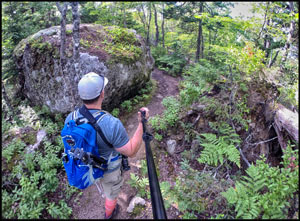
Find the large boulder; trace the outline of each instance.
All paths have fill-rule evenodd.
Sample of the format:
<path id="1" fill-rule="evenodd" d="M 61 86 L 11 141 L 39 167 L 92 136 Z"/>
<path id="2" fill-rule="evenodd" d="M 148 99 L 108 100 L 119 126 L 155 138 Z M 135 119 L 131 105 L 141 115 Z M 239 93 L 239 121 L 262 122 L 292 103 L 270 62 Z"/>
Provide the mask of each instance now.
<path id="1" fill-rule="evenodd" d="M 14 59 L 19 71 L 20 82 L 18 86 L 20 92 L 28 98 L 33 105 L 47 105 L 52 113 L 67 113 L 71 111 L 82 104 L 77 91 L 77 85 L 82 76 L 92 71 L 107 77 L 109 81 L 105 91 L 106 98 L 103 103 L 103 108 L 110 111 L 124 100 L 134 96 L 145 84 L 150 78 L 154 63 L 149 50 L 144 41 L 134 30 L 120 28 L 113 26 L 109 27 L 93 24 L 80 24 L 80 57 L 78 63 L 74 62 L 73 55 L 72 25 L 67 25 L 66 53 L 66 60 L 62 70 L 60 67 L 60 26 L 55 26 L 41 31 L 22 40 L 17 46 L 14 51 Z"/>

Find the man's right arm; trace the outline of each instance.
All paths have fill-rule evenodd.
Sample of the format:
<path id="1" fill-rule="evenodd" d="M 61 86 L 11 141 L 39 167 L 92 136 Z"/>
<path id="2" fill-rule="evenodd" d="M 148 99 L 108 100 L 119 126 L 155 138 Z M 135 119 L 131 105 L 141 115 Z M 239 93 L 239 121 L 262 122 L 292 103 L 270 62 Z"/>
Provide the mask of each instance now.
<path id="1" fill-rule="evenodd" d="M 134 157 L 135 155 L 138 151 L 142 143 L 143 128 L 142 121 L 141 113 L 139 111 L 138 113 L 138 117 L 139 123 L 137 128 L 133 136 L 124 146 L 115 149 L 120 153 L 129 157 Z M 146 111 L 146 120 L 149 116 L 149 111 L 146 107 L 139 109 L 142 111 Z"/>

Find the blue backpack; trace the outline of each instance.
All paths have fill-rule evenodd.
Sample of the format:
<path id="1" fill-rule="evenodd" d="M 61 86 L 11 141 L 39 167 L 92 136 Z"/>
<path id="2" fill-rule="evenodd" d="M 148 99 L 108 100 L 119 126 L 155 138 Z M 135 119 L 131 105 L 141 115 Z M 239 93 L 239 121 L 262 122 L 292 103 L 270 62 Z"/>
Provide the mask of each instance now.
<path id="1" fill-rule="evenodd" d="M 61 136 L 63 141 L 65 150 L 62 158 L 65 169 L 70 186 L 74 186 L 80 189 L 84 189 L 88 187 L 94 183 L 96 179 L 103 177 L 104 172 L 107 170 L 107 160 L 100 156 L 99 153 L 96 137 L 97 131 L 105 143 L 111 147 L 113 147 L 106 139 L 99 126 L 96 121 L 106 112 L 101 112 L 99 116 L 95 119 L 84 105 L 78 110 L 88 121 L 88 123 L 79 124 L 77 119 L 76 123 L 73 119 L 65 125 L 61 132 Z M 111 161 L 119 160 L 119 156 L 112 158 Z"/>

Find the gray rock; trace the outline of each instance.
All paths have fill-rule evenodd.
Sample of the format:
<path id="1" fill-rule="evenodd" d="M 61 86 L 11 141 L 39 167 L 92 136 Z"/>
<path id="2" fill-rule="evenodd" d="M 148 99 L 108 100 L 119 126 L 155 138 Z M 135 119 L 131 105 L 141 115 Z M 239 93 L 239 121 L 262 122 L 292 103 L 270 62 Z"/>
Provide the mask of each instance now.
<path id="1" fill-rule="evenodd" d="M 46 132 L 45 130 L 40 130 L 39 132 L 38 130 L 37 136 L 37 140 L 35 144 L 33 145 L 28 146 L 26 150 L 26 153 L 30 153 L 35 151 L 39 146 L 41 142 L 45 137 L 47 133 Z"/>
<path id="2" fill-rule="evenodd" d="M 168 140 L 167 143 L 167 152 L 171 155 L 173 155 L 175 153 L 176 145 L 177 145 L 176 140 Z"/>
<path id="3" fill-rule="evenodd" d="M 191 106 L 191 109 L 196 111 L 199 112 L 203 111 L 204 110 L 206 106 L 202 104 L 197 103 L 193 103 Z"/>
<path id="4" fill-rule="evenodd" d="M 132 30 L 127 31 L 134 33 L 139 43 L 138 46 L 142 51 L 142 56 L 139 56 L 134 62 L 129 63 L 113 60 L 101 46 L 100 33 L 106 33 L 105 29 L 100 25 L 92 24 L 80 24 L 80 33 L 87 35 L 94 40 L 89 40 L 92 47 L 86 48 L 81 45 L 79 63 L 74 63 L 72 56 L 72 43 L 66 48 L 66 61 L 63 72 L 60 69 L 59 49 L 60 47 L 60 26 L 57 26 L 42 30 L 35 34 L 23 40 L 16 46 L 13 56 L 19 71 L 20 82 L 16 85 L 17 94 L 23 94 L 30 100 L 32 105 L 46 105 L 52 113 L 67 113 L 74 110 L 74 108 L 82 105 L 80 98 L 77 91 L 77 85 L 82 76 L 92 71 L 107 77 L 109 82 L 105 90 L 105 98 L 103 102 L 103 109 L 110 111 L 124 100 L 136 94 L 149 81 L 151 73 L 153 69 L 154 62 L 149 49 L 145 44 L 144 40 Z M 33 43 L 37 40 L 43 38 L 42 43 Z M 67 29 L 71 29 L 72 26 L 67 25 Z M 69 39 L 67 42 L 73 40 Z"/>
<path id="5" fill-rule="evenodd" d="M 146 202 L 145 201 L 143 198 L 135 196 L 131 201 L 127 209 L 128 214 L 129 213 L 132 213 L 136 205 L 140 204 L 141 205 L 145 205 Z"/>

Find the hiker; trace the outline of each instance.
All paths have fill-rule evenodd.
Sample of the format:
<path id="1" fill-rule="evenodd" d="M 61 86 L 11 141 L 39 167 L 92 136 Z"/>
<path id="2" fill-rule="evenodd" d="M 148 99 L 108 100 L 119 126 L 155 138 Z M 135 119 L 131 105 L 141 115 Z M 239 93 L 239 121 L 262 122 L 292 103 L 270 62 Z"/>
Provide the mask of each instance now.
<path id="1" fill-rule="evenodd" d="M 113 148 L 109 147 L 97 133 L 97 143 L 99 147 L 99 154 L 108 161 L 108 167 L 100 181 L 103 190 L 105 195 L 105 210 L 104 219 L 111 219 L 118 211 L 117 198 L 124 180 L 122 174 L 122 159 L 121 154 L 133 158 L 141 146 L 143 130 L 141 113 L 138 111 L 138 126 L 132 138 L 130 139 L 122 123 L 118 118 L 114 117 L 107 112 L 104 112 L 107 114 L 102 115 L 97 122 L 101 129 L 107 141 L 112 144 Z M 78 84 L 78 93 L 84 104 L 91 114 L 96 115 L 102 110 L 102 104 L 105 94 L 104 89 L 108 82 L 108 79 L 93 72 L 90 72 L 82 77 Z M 65 125 L 72 119 L 81 119 L 85 120 L 84 118 L 77 109 L 68 115 L 65 121 Z M 149 111 L 145 106 L 139 110 L 146 112 L 146 119 L 149 118 Z M 113 159 L 116 158 L 118 159 L 110 163 L 110 159 Z"/>

